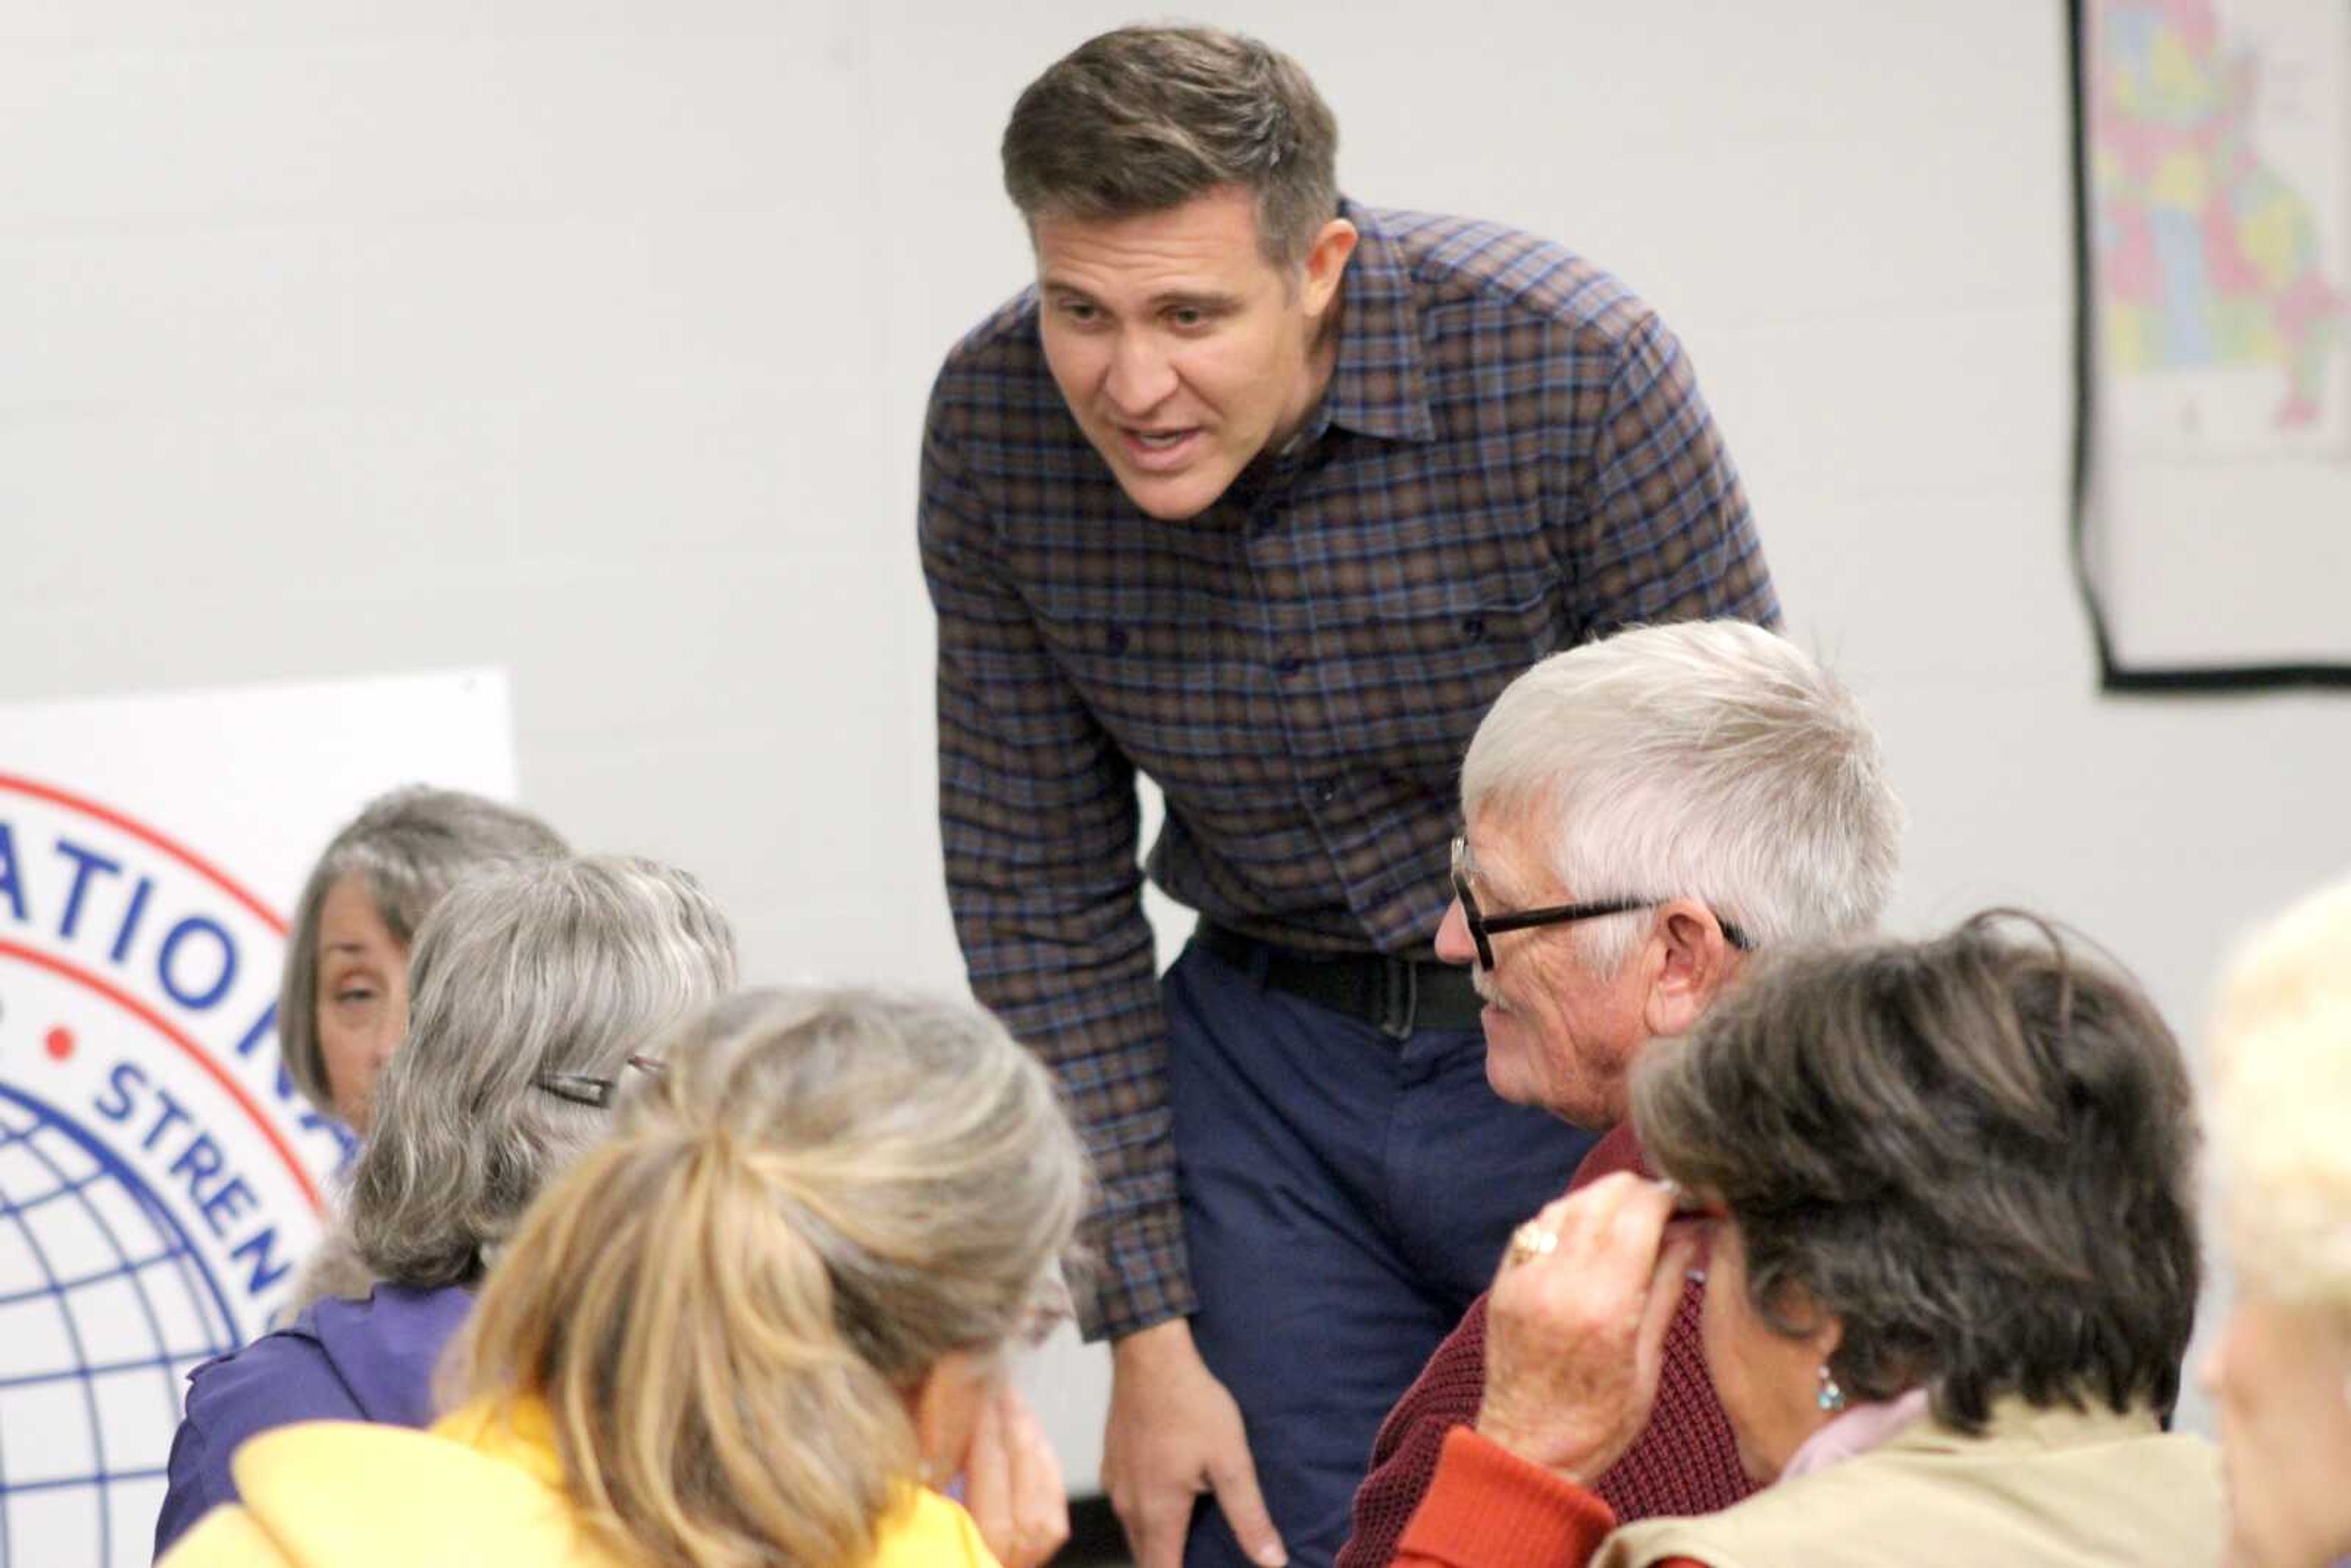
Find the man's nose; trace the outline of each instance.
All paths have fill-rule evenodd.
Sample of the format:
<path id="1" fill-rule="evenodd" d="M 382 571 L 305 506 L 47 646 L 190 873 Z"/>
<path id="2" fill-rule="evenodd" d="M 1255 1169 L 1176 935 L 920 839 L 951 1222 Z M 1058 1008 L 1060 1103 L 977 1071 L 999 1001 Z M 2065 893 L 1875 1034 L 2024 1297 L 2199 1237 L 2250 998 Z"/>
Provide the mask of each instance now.
<path id="1" fill-rule="evenodd" d="M 1177 379 L 1166 353 L 1148 331 L 1123 332 L 1113 349 L 1104 389 L 1113 412 L 1125 418 L 1139 419 L 1162 404 L 1175 390 Z"/>
<path id="2" fill-rule="evenodd" d="M 1460 902 L 1458 897 L 1449 904 L 1435 938 L 1435 949 L 1437 957 L 1446 963 L 1465 966 L 1475 964 L 1478 953 Z"/>

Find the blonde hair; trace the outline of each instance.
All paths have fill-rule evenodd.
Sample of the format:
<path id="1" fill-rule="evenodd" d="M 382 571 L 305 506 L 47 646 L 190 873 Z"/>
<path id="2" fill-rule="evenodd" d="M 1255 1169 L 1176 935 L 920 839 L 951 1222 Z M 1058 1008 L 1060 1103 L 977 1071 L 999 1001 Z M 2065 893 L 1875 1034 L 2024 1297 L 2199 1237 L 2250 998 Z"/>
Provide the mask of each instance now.
<path id="1" fill-rule="evenodd" d="M 2293 1304 L 2317 1307 L 2351 1322 L 2351 878 L 2307 897 L 2256 932 L 2237 952 L 2222 981 L 2212 1029 L 2215 1134 L 2231 1261 L 2249 1285 L 2263 1295 Z"/>
<path id="2" fill-rule="evenodd" d="M 841 1565 L 871 1553 L 877 1522 L 921 1464 L 905 1397 L 951 1352 L 993 1353 L 1033 1322 L 1085 1204 L 1084 1155 L 1049 1078 L 1038 1062 L 977 1008 L 852 990 L 750 991 L 720 1004 L 670 1044 L 662 1073 L 632 1083 L 611 1137 L 546 1192 L 493 1270 L 453 1362 L 447 1391 L 466 1401 L 542 1400 L 551 1416 L 569 1489 L 596 1533 L 612 1549 L 669 1563 Z"/>

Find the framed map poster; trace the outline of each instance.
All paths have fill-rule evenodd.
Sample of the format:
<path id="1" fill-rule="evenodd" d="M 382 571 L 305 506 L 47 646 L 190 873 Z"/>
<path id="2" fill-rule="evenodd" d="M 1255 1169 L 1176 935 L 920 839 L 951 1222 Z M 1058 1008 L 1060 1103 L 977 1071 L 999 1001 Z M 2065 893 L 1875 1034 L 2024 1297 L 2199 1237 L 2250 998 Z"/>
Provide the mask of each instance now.
<path id="1" fill-rule="evenodd" d="M 2080 411 L 2075 457 L 2074 556 L 2107 689 L 2147 691 L 2351 685 L 2351 0 L 2074 0 Z"/>

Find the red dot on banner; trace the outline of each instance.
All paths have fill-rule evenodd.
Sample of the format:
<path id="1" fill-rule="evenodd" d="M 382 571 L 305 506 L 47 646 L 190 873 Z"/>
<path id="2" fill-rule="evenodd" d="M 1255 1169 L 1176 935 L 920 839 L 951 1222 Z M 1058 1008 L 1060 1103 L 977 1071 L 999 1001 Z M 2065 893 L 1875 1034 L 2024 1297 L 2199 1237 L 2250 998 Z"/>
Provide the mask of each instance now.
<path id="1" fill-rule="evenodd" d="M 71 1030 L 60 1026 L 48 1030 L 45 1040 L 45 1046 L 47 1053 L 53 1060 L 63 1061 L 69 1057 L 75 1049 L 76 1040 Z"/>

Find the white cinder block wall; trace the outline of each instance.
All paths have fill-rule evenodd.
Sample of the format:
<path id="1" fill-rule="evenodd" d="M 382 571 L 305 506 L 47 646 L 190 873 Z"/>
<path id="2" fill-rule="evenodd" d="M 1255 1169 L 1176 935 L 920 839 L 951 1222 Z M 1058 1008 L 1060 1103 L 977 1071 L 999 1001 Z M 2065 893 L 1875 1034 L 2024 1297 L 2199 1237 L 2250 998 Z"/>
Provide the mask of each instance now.
<path id="1" fill-rule="evenodd" d="M 914 0 L 0 0 L 0 700 L 496 663 L 512 670 L 525 793 L 584 844 L 645 850 L 700 872 L 737 915 L 755 977 L 820 973 L 957 985 L 930 809 L 929 624 L 912 540 L 917 424 L 944 347 L 1023 277 L 1025 243 L 996 185 L 995 141 L 1016 90 L 1061 49 L 1131 13 L 1079 0 L 998 6 Z M 2071 318 L 2064 8 L 2051 0 L 1935 5 L 1868 0 L 1521 0 L 1458 6 L 1272 0 L 1204 9 L 1298 52 L 1338 108 L 1351 194 L 1514 220 L 1586 249 L 1649 296 L 1684 336 L 1750 483 L 1795 632 L 1834 658 L 1875 706 L 1916 820 L 1899 925 L 1924 930 L 1991 901 L 2022 901 L 2075 921 L 2120 952 L 2192 1032 L 2223 936 L 2351 859 L 2338 803 L 2351 735 L 2341 700 L 2102 701 L 2064 556 Z M 1094 1474 L 1101 1363 L 1071 1348 L 1033 1374 L 1080 1485 Z"/>

